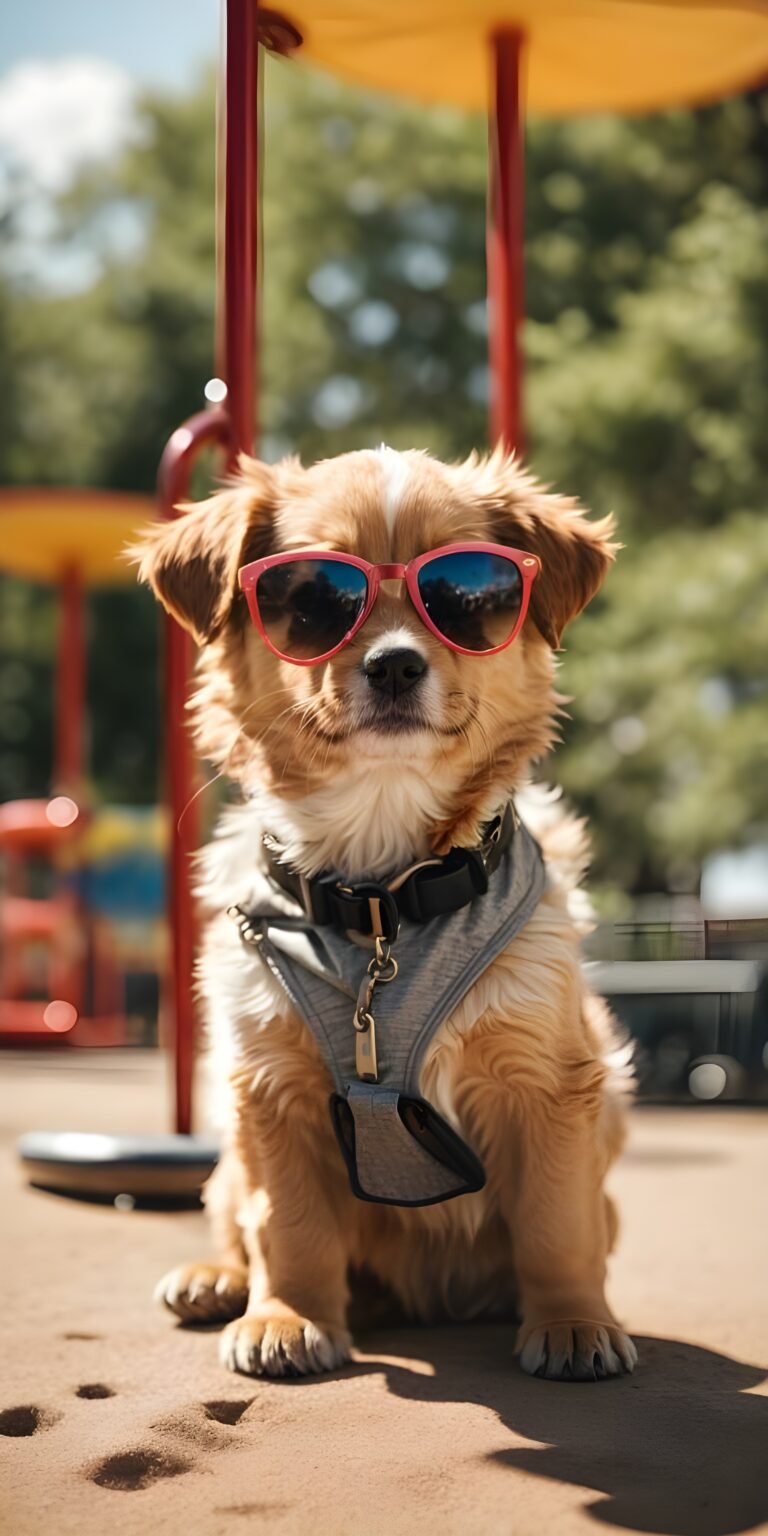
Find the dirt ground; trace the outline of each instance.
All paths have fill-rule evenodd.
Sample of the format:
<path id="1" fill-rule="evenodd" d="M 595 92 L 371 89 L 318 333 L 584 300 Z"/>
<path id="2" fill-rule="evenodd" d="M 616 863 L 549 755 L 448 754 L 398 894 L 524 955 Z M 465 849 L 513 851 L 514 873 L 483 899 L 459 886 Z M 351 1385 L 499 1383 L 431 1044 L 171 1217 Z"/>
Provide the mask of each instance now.
<path id="1" fill-rule="evenodd" d="M 0 1527 L 10 1536 L 227 1536 L 266 1529 L 278 1536 L 425 1536 L 584 1536 L 596 1526 L 683 1536 L 731 1536 L 768 1520 L 768 1410 L 762 1385 L 768 1342 L 766 1320 L 768 1145 L 766 1113 L 724 1108 L 635 1109 L 628 1152 L 611 1180 L 624 1217 L 622 1240 L 610 1274 L 612 1300 L 638 1342 L 641 1362 L 633 1378 L 585 1385 L 552 1384 L 523 1377 L 513 1357 L 514 1330 L 502 1327 L 408 1330 L 361 1338 L 354 1364 L 331 1378 L 268 1384 L 226 1374 L 216 1364 L 216 1333 L 184 1330 L 150 1304 L 152 1285 L 165 1268 L 208 1252 L 201 1215 L 130 1211 L 80 1203 L 25 1188 L 14 1154 L 14 1138 L 24 1129 L 163 1130 L 168 1122 L 162 1064 L 153 1053 L 72 1053 L 0 1056 L 0 1175 L 2 1318 L 0 1402 L 0 1434 Z"/>

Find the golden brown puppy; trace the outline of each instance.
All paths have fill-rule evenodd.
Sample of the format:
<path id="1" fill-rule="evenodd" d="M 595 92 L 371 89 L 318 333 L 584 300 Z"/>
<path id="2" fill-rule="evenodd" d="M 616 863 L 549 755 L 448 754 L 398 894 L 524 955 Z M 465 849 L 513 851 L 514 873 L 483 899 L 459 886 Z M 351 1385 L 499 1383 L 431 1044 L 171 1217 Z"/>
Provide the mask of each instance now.
<path id="1" fill-rule="evenodd" d="M 606 1260 L 617 1226 L 603 1180 L 622 1143 L 622 1108 L 631 1075 L 604 1004 L 588 992 L 580 965 L 577 885 L 586 860 L 582 828 L 545 793 L 523 792 L 531 764 L 550 749 L 556 732 L 555 655 L 564 628 L 596 593 L 613 556 L 611 521 L 589 522 L 574 502 L 545 492 L 503 452 L 448 467 L 423 454 L 382 450 L 349 454 L 305 470 L 292 460 L 271 468 L 244 458 L 232 484 L 173 523 L 149 529 L 138 550 L 142 577 L 202 647 L 194 714 L 199 750 L 242 785 L 242 802 L 228 810 L 202 864 L 202 898 L 208 915 L 199 975 L 223 1120 L 224 1154 L 206 1194 L 217 1253 L 216 1263 L 177 1269 L 161 1282 L 158 1296 L 184 1321 L 226 1320 L 221 1359 L 231 1369 L 274 1376 L 334 1369 L 349 1355 L 349 1277 L 365 1268 L 409 1315 L 426 1321 L 519 1312 L 518 1352 L 525 1371 L 588 1380 L 632 1370 L 637 1354 L 605 1299 Z M 353 1196 L 328 1115 L 330 1076 L 317 1044 L 254 947 L 245 945 L 225 909 L 247 901 L 265 830 L 279 841 L 284 861 L 305 877 L 332 870 L 347 880 L 388 879 L 429 854 L 478 844 L 483 826 L 518 792 L 524 820 L 543 845 L 548 880 L 534 913 L 437 1030 L 423 1062 L 420 1091 L 483 1160 L 487 1182 L 482 1190 L 418 1209 L 368 1203 Z M 272 653 L 255 627 L 237 582 L 240 568 L 278 551 L 324 550 L 350 553 L 372 563 L 405 563 L 427 551 L 476 540 L 525 551 L 536 573 L 526 619 L 512 645 L 489 654 L 463 654 L 441 642 L 416 611 L 402 580 L 385 580 L 361 629 L 327 661 L 299 666 Z M 371 683 L 380 656 L 417 657 L 405 701 Z"/>

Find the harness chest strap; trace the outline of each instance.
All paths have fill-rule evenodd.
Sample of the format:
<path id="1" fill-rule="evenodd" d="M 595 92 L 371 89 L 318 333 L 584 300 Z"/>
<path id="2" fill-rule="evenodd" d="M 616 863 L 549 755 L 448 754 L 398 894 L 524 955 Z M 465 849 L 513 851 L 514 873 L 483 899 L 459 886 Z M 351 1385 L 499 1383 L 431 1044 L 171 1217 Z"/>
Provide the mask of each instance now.
<path id="1" fill-rule="evenodd" d="M 483 828 L 480 843 L 472 848 L 454 848 L 445 856 L 431 856 L 407 868 L 386 884 L 371 881 L 348 886 L 331 874 L 307 878 L 283 863 L 277 842 L 267 833 L 263 839 L 271 880 L 301 904 L 308 919 L 320 926 L 330 925 L 374 940 L 375 952 L 361 981 L 352 1020 L 356 1034 L 355 1061 L 358 1079 L 367 1082 L 378 1082 L 376 1030 L 373 1000 L 376 987 L 396 980 L 399 965 L 390 950 L 399 933 L 402 916 L 418 923 L 456 911 L 488 889 L 488 883 L 520 824 L 512 801 Z M 253 940 L 248 918 L 235 906 L 229 914 L 241 922 L 241 935 L 247 943 Z"/>
<path id="2" fill-rule="evenodd" d="M 422 1057 L 438 1027 L 536 909 L 546 881 L 539 847 L 509 809 L 491 826 L 491 868 L 484 868 L 484 896 L 477 891 L 450 914 L 415 921 L 398 911 L 397 963 L 385 934 L 375 935 L 375 952 L 361 978 L 361 949 L 341 927 L 340 913 L 354 910 L 372 938 L 375 909 L 388 911 L 380 892 L 396 897 L 415 874 L 419 902 L 430 867 L 439 873 L 453 857 L 407 872 L 398 889 L 370 884 L 343 887 L 341 908 L 329 905 L 337 920 L 320 923 L 297 898 L 296 916 L 275 900 L 274 876 L 245 908 L 230 908 L 245 943 L 254 944 L 317 1040 L 336 1087 L 331 1106 L 334 1127 L 354 1192 L 362 1198 L 396 1204 L 428 1204 L 482 1187 L 485 1175 L 474 1153 L 419 1092 Z"/>

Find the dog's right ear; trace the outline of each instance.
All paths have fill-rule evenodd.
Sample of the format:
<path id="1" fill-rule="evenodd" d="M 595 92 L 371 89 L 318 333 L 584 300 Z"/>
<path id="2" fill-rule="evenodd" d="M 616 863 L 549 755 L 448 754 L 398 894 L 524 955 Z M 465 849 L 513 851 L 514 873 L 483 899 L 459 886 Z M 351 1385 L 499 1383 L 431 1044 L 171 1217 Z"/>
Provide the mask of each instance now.
<path id="1" fill-rule="evenodd" d="M 139 566 L 139 579 L 148 584 L 165 608 L 191 633 L 200 646 L 217 638 L 230 616 L 237 596 L 237 573 L 240 567 L 267 551 L 271 531 L 274 485 L 269 467 L 241 455 L 238 478 L 204 502 L 188 506 L 172 521 L 156 523 L 144 531 L 125 555 Z"/>

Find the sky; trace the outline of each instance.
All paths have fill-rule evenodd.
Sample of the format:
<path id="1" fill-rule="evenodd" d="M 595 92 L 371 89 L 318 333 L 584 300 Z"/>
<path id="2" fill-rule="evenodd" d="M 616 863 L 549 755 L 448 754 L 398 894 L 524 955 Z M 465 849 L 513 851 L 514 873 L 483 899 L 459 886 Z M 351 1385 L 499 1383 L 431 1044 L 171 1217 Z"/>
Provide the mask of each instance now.
<path id="1" fill-rule="evenodd" d="M 54 61 L 77 55 L 111 62 L 139 82 L 183 86 L 193 78 L 199 66 L 217 52 L 219 25 L 219 0 L 123 0 L 42 0 L 7 0 L 0 25 L 0 78 L 21 61 L 30 59 Z"/>
<path id="2" fill-rule="evenodd" d="M 217 53 L 219 38 L 219 0 L 62 0 L 27 0 L 5 6 L 0 31 L 0 214 L 13 210 L 13 225 L 0 254 L 0 264 L 7 275 L 67 292 L 86 286 L 97 276 L 93 254 L 70 241 L 65 248 L 57 240 L 53 199 L 64 190 L 84 164 L 107 161 L 140 131 L 135 108 L 136 93 L 146 85 L 182 90 L 192 84 Z"/>

